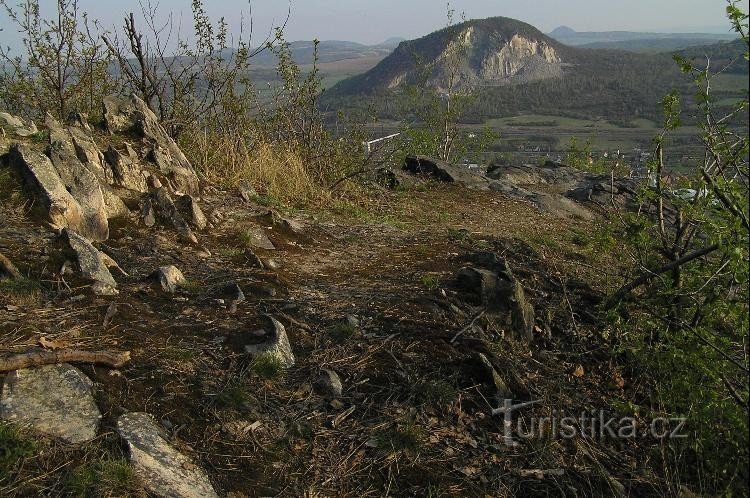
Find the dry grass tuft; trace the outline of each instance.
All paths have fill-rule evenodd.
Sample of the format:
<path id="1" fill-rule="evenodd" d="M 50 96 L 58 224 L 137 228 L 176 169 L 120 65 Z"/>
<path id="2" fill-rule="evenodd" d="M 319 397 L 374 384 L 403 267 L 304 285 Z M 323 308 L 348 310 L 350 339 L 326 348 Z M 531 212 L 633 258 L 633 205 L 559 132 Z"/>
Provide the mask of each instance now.
<path id="1" fill-rule="evenodd" d="M 298 152 L 282 143 L 271 144 L 264 142 L 258 142 L 250 146 L 244 137 L 221 134 L 203 133 L 192 137 L 184 146 L 195 165 L 204 177 L 211 182 L 228 187 L 235 187 L 242 183 L 248 183 L 262 196 L 282 204 L 297 206 L 326 206 L 332 203 L 333 196 L 329 188 L 325 173 L 313 164 L 306 164 Z"/>

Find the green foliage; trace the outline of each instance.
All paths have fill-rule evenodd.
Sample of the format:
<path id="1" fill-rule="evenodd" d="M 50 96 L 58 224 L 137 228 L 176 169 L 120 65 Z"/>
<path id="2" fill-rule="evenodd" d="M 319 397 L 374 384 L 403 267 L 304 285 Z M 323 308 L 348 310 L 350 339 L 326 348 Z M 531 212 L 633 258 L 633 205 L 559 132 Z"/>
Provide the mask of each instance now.
<path id="1" fill-rule="evenodd" d="M 385 449 L 397 451 L 405 451 L 409 453 L 416 453 L 427 439 L 427 432 L 423 427 L 410 420 L 406 420 L 397 424 L 389 430 L 381 433 L 378 438 L 379 446 Z"/>
<path id="2" fill-rule="evenodd" d="M 109 497 L 144 496 L 141 486 L 132 466 L 125 459 L 117 459 L 113 460 L 103 460 L 82 465 L 74 469 L 63 484 L 66 495 L 82 498 L 91 498 L 105 496 Z"/>
<path id="3" fill-rule="evenodd" d="M 670 462 L 676 477 L 708 494 L 745 492 L 748 478 L 748 368 L 746 346 L 750 340 L 748 276 L 750 256 L 747 243 L 750 226 L 748 222 L 748 137 L 743 114 L 747 108 L 747 97 L 727 111 L 716 107 L 711 82 L 714 75 L 708 68 L 685 58 L 677 58 L 682 71 L 693 76 L 696 93 L 695 102 L 703 121 L 699 124 L 705 155 L 703 160 L 687 169 L 683 178 L 670 184 L 662 178 L 663 154 L 668 145 L 670 133 L 681 126 L 680 98 L 675 92 L 662 99 L 663 131 L 654 139 L 655 151 L 652 167 L 657 171 L 656 187 L 644 189 L 640 196 L 641 208 L 638 212 L 623 214 L 622 232 L 629 258 L 638 263 L 633 273 L 646 275 L 646 279 L 634 289 L 638 299 L 619 304 L 621 313 L 609 315 L 633 370 L 638 372 L 642 382 L 636 387 L 635 396 L 645 400 L 652 411 L 687 417 L 690 435 L 687 439 L 670 441 L 673 458 Z M 727 12 L 747 46 L 746 28 L 740 24 L 748 19 L 732 1 Z M 670 270 L 659 270 L 672 263 Z"/>
<path id="4" fill-rule="evenodd" d="M 439 288 L 440 284 L 440 276 L 436 274 L 425 274 L 420 279 L 421 284 L 428 289 L 435 290 Z"/>
<path id="5" fill-rule="evenodd" d="M 355 335 L 356 329 L 354 325 L 346 321 L 342 321 L 333 325 L 329 330 L 329 334 L 334 341 L 339 342 L 343 342 L 349 339 Z"/>
<path id="6" fill-rule="evenodd" d="M 0 476 L 6 475 L 17 466 L 21 463 L 23 459 L 33 456 L 36 451 L 36 442 L 30 437 L 24 434 L 15 426 L 4 422 L 0 422 Z"/>

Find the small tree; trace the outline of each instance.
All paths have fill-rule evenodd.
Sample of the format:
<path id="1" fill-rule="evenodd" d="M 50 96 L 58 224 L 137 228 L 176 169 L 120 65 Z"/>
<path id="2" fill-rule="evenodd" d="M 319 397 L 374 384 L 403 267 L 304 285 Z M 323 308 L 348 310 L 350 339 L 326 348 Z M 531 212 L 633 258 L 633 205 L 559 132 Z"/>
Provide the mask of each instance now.
<path id="1" fill-rule="evenodd" d="M 695 84 L 704 157 L 698 164 L 690 165 L 679 185 L 666 185 L 662 176 L 671 132 L 680 126 L 680 99 L 674 92 L 663 99 L 664 121 L 663 131 L 655 138 L 653 168 L 656 172 L 656 186 L 644 190 L 642 209 L 637 213 L 623 215 L 630 256 L 635 264 L 633 276 L 609 298 L 606 308 L 619 307 L 622 312 L 615 316 L 617 330 L 628 332 L 622 346 L 633 354 L 643 378 L 638 394 L 650 403 L 652 409 L 688 417 L 693 434 L 689 441 L 673 441 L 671 460 L 665 459 L 664 465 L 673 464 L 678 472 L 685 470 L 680 458 L 695 461 L 690 468 L 700 467 L 702 484 L 709 493 L 730 493 L 732 488 L 742 489 L 748 478 L 748 384 L 750 335 L 748 320 L 748 237 L 750 233 L 748 222 L 748 138 L 746 125 L 747 97 L 728 112 L 718 115 L 711 90 L 714 74 L 710 70 L 710 61 L 701 67 L 686 59 L 676 58 L 684 72 L 692 76 Z M 747 18 L 732 0 L 726 10 L 735 30 L 747 44 Z M 637 292 L 637 300 L 627 299 Z M 687 472 L 680 477 L 687 480 Z"/>
<path id="2" fill-rule="evenodd" d="M 445 56 L 438 61 L 426 62 L 421 54 L 413 54 L 415 67 L 417 71 L 417 81 L 406 88 L 403 95 L 405 106 L 414 119 L 402 127 L 402 134 L 405 140 L 404 149 L 411 153 L 431 156 L 450 162 L 464 157 L 473 150 L 483 149 L 495 138 L 488 128 L 477 134 L 464 132 L 460 126 L 461 121 L 479 97 L 479 88 L 464 77 L 463 70 L 468 56 L 469 42 L 465 37 L 460 36 L 456 39 L 446 39 Z M 447 28 L 455 27 L 455 11 L 448 3 L 447 12 Z M 455 30 L 448 29 L 445 37 L 451 37 Z"/>
<path id="3" fill-rule="evenodd" d="M 55 15 L 51 18 L 42 17 L 38 0 L 26 0 L 13 8 L 6 0 L 0 0 L 0 4 L 21 35 L 23 50 L 22 55 L 13 55 L 9 47 L 0 47 L 0 61 L 4 62 L 0 80 L 2 84 L 1 97 L 7 107 L 32 117 L 38 117 L 48 110 L 58 118 L 65 118 L 70 111 L 98 112 L 100 97 L 114 89 L 114 83 L 107 72 L 109 61 L 106 51 L 101 43 L 96 25 L 80 12 L 77 0 L 57 0 L 55 4 Z"/>

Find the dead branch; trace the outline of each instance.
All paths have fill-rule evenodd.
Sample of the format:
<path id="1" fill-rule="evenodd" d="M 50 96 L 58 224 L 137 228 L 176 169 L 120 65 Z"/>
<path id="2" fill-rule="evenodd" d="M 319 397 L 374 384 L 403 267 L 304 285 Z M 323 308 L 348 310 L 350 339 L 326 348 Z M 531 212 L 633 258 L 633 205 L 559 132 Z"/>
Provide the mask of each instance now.
<path id="1" fill-rule="evenodd" d="M 76 350 L 57 350 L 55 351 L 35 351 L 24 353 L 13 354 L 4 357 L 0 357 L 0 372 L 9 371 L 38 366 L 71 362 L 76 362 L 96 364 L 108 366 L 114 368 L 119 368 L 126 364 L 130 359 L 130 351 L 120 352 L 97 351 L 93 352 Z"/>

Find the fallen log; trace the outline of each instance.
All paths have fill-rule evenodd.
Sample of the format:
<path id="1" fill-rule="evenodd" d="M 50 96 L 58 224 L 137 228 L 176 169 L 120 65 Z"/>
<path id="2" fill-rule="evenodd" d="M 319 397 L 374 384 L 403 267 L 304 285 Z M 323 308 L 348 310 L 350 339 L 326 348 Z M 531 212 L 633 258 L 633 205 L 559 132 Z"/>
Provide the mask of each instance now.
<path id="1" fill-rule="evenodd" d="M 114 368 L 119 368 L 126 364 L 130 359 L 130 351 L 121 352 L 66 350 L 56 350 L 54 351 L 36 351 L 21 353 L 0 357 L 0 372 L 9 371 L 38 366 L 53 364 L 73 362 L 89 363 L 107 366 Z"/>

